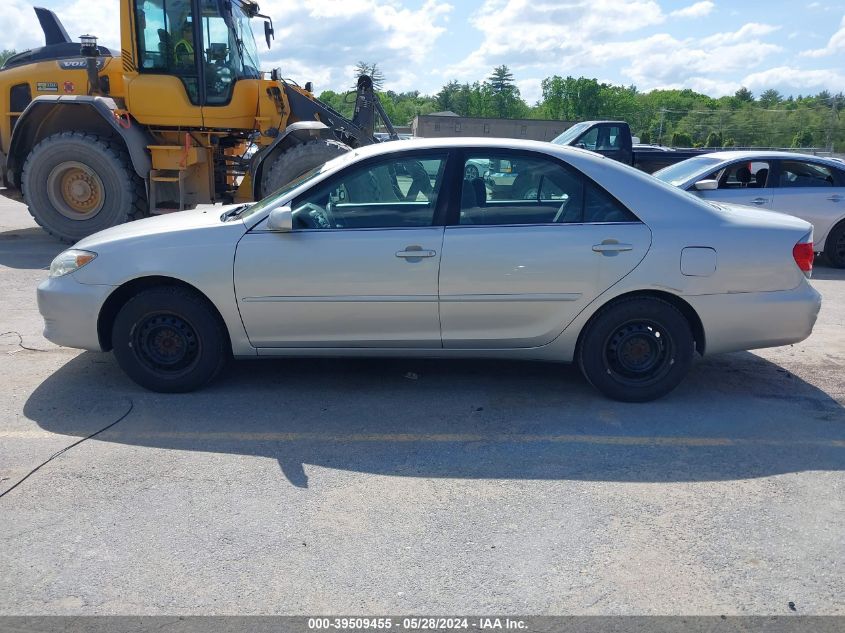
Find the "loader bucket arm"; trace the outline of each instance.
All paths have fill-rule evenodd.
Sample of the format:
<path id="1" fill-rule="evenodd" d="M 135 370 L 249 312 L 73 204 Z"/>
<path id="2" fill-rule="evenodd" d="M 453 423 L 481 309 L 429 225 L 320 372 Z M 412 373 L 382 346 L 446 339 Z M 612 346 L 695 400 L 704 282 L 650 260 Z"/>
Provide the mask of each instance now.
<path id="1" fill-rule="evenodd" d="M 294 118 L 299 121 L 311 121 L 318 120 L 332 130 L 338 139 L 353 148 L 378 142 L 374 135 L 376 115 L 381 118 L 393 138 L 398 138 L 393 126 L 373 89 L 372 81 L 367 75 L 359 77 L 354 112 L 352 120 L 347 118 L 327 104 L 313 97 L 296 86 L 283 81 L 283 86 Z"/>

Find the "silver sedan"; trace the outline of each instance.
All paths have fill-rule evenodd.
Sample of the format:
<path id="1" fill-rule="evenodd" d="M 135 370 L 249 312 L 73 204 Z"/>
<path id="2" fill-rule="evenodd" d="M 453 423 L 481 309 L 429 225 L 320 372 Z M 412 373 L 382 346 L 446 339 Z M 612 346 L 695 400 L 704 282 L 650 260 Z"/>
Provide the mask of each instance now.
<path id="1" fill-rule="evenodd" d="M 845 269 L 845 162 L 793 152 L 745 151 L 728 151 L 707 154 L 689 159 L 655 172 L 655 177 L 693 193 L 704 199 L 746 205 L 797 216 L 814 224 L 815 250 L 824 254 L 831 265 Z"/>
<path id="2" fill-rule="evenodd" d="M 47 338 L 61 345 L 99 351 L 113 350 L 120 366 L 139 384 L 156 391 L 176 392 L 196 389 L 211 380 L 231 357 L 366 356 L 487 357 L 578 363 L 588 381 L 610 398 L 642 402 L 667 394 L 683 379 L 696 355 L 791 344 L 810 335 L 820 306 L 820 295 L 808 284 L 813 253 L 811 224 L 796 218 L 749 209 L 712 205 L 629 167 L 586 151 L 544 143 L 498 139 L 436 139 L 380 144 L 351 152 L 301 176 L 297 181 L 256 204 L 183 212 L 118 226 L 86 238 L 57 257 L 37 293 Z M 466 169 L 467 164 L 506 161 L 531 184 L 532 198 L 490 185 Z M 752 258 L 746 245 L 757 245 Z"/>

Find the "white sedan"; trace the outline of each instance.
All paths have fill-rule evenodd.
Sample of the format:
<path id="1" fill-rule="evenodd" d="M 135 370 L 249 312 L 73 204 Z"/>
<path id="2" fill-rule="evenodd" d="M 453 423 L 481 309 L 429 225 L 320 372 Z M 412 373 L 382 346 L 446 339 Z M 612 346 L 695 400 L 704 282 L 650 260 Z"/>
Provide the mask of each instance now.
<path id="1" fill-rule="evenodd" d="M 654 176 L 708 200 L 746 205 L 797 216 L 814 224 L 815 250 L 824 254 L 830 264 L 839 268 L 845 268 L 845 165 L 843 161 L 791 152 L 744 151 L 727 151 L 707 154 L 689 159 L 655 172 Z"/>
<path id="2" fill-rule="evenodd" d="M 351 152 L 309 172 L 258 204 L 177 213 L 118 226 L 88 237 L 57 257 L 37 293 L 47 338 L 61 345 L 99 351 L 113 350 L 120 366 L 139 384 L 156 391 L 176 392 L 196 389 L 214 378 L 230 357 L 361 356 L 484 357 L 577 362 L 589 382 L 612 399 L 646 401 L 667 394 L 685 377 L 695 355 L 790 344 L 809 337 L 820 307 L 820 296 L 808 282 L 813 259 L 812 225 L 800 219 L 750 209 L 714 206 L 627 166 L 583 150 L 530 141 L 461 138 L 379 144 Z M 500 191 L 494 199 L 482 178 L 466 178 L 466 166 L 481 161 L 517 162 L 536 193 L 529 198 Z"/>

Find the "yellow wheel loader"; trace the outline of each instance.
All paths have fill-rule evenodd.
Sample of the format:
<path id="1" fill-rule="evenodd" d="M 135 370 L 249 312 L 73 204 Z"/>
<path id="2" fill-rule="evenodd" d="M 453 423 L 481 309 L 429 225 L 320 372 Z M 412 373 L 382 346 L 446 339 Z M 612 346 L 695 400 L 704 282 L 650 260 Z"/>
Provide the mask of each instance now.
<path id="1" fill-rule="evenodd" d="M 370 77 L 360 77 L 352 121 L 315 98 L 308 83 L 303 89 L 276 70 L 268 74 L 260 72 L 258 50 L 250 23 L 262 19 L 267 47 L 275 35 L 272 23 L 252 0 L 121 0 L 121 50 L 116 53 L 97 45 L 96 37 L 84 36 L 75 44 L 52 11 L 35 8 L 45 36 L 45 46 L 11 56 L 0 70 L 0 182 L 6 186 L 5 195 L 23 199 L 36 221 L 57 238 L 71 243 L 96 231 L 144 216 L 193 208 L 196 204 L 246 202 L 259 199 L 308 170 L 355 147 L 376 142 L 373 129 L 379 116 L 393 138 L 397 136 L 376 95 Z"/>

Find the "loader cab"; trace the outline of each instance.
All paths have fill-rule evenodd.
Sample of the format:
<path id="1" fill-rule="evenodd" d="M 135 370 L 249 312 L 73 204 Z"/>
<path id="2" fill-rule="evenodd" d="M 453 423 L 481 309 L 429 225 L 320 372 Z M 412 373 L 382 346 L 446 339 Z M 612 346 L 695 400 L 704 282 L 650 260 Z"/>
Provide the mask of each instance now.
<path id="1" fill-rule="evenodd" d="M 260 79 L 260 65 L 257 47 L 250 24 L 249 4 L 227 0 L 133 0 L 137 49 L 137 76 L 129 82 L 127 93 L 131 111 L 144 123 L 163 125 L 202 125 L 216 127 L 204 119 L 225 116 L 225 112 L 210 112 L 231 106 L 240 112 L 250 100 L 254 111 L 258 87 L 246 85 L 239 91 L 238 82 Z M 237 91 L 244 93 L 233 103 Z"/>

